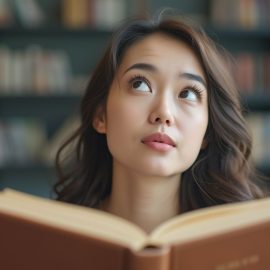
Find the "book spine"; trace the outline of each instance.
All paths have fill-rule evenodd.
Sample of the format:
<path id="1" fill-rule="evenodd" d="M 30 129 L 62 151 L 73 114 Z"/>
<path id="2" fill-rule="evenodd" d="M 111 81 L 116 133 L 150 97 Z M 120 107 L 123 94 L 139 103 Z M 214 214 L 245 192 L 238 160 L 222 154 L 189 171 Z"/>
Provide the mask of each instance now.
<path id="1" fill-rule="evenodd" d="M 170 247 L 168 246 L 157 247 L 153 246 L 149 246 L 141 250 L 136 252 L 136 251 L 129 250 L 129 252 L 125 259 L 127 259 L 124 265 L 128 266 L 124 269 L 131 270 L 147 270 L 151 269 L 160 270 L 169 270 L 170 268 Z"/>
<path id="2" fill-rule="evenodd" d="M 20 24 L 25 27 L 37 27 L 45 23 L 46 19 L 45 14 L 41 8 L 38 4 L 38 1 L 28 0 L 23 1 L 17 0 L 13 0 L 13 11 L 17 16 L 17 18 Z"/>
<path id="3" fill-rule="evenodd" d="M 269 0 L 212 0 L 210 3 L 210 17 L 213 24 L 221 27 L 240 28 L 248 30 L 266 26 L 269 19 L 269 6 Z"/>
<path id="4" fill-rule="evenodd" d="M 238 88 L 243 92 L 241 93 L 249 95 L 254 91 L 255 85 L 255 60 L 253 55 L 249 53 L 245 52 L 243 52 L 234 57 L 236 57 L 236 68 L 235 77 Z"/>
<path id="5" fill-rule="evenodd" d="M 10 3 L 12 1 L 5 0 L 1 0 L 0 3 L 0 25 L 1 27 L 5 26 L 4 27 L 12 25 L 14 22 L 14 17 L 12 13 L 12 9 Z"/>
<path id="6" fill-rule="evenodd" d="M 270 85 L 270 53 L 252 53 L 242 51 L 244 52 L 239 53 L 234 56 L 235 58 L 234 72 L 233 73 L 237 86 L 243 95 L 269 95 Z"/>

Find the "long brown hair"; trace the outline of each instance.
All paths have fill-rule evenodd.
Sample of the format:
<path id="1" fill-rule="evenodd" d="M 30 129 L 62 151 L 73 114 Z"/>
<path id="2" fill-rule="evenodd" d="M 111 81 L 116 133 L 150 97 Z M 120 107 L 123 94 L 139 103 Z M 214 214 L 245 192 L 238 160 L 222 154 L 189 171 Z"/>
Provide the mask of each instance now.
<path id="1" fill-rule="evenodd" d="M 59 175 L 59 181 L 54 185 L 58 200 L 94 207 L 98 207 L 99 203 L 110 195 L 112 182 L 112 157 L 108 149 L 105 135 L 97 133 L 92 124 L 94 115 L 98 108 L 106 106 L 106 101 L 111 84 L 125 52 L 132 44 L 154 33 L 159 32 L 183 41 L 191 47 L 200 61 L 206 75 L 208 90 L 209 121 L 205 137 L 206 147 L 201 150 L 194 164 L 186 171 L 182 175 L 179 201 L 182 212 L 213 205 L 253 199 L 262 196 L 262 190 L 253 182 L 254 170 L 250 163 L 251 147 L 251 139 L 246 126 L 237 90 L 224 57 L 225 51 L 218 47 L 205 33 L 202 29 L 186 21 L 173 18 L 175 17 L 160 17 L 152 19 L 138 19 L 125 22 L 114 34 L 102 58 L 93 73 L 81 102 L 81 125 L 67 141 L 62 145 L 57 154 L 56 164 Z M 62 152 L 76 141 L 75 149 L 69 155 L 67 161 L 62 160 Z"/>

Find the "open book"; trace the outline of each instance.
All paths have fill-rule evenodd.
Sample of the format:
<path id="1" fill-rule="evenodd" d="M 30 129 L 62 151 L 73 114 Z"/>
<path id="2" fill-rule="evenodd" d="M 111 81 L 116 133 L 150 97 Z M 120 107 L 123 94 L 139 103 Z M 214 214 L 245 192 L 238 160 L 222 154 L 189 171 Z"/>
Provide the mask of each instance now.
<path id="1" fill-rule="evenodd" d="M 149 235 L 132 223 L 113 215 L 101 211 L 42 198 L 12 190 L 6 189 L 0 193 L 0 268 L 4 270 L 17 269 L 38 270 L 67 269 L 89 270 L 87 269 L 102 270 L 108 269 L 115 270 L 153 270 L 208 270 L 249 269 L 270 270 L 270 198 L 211 207 L 186 213 L 167 221 L 158 227 Z"/>

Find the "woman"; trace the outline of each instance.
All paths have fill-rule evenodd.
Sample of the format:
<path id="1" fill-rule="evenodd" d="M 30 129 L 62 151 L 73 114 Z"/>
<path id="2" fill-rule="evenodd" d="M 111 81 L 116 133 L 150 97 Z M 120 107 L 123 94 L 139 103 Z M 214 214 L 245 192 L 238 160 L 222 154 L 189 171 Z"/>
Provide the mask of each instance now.
<path id="1" fill-rule="evenodd" d="M 146 231 L 150 231 L 160 223 L 180 213 L 204 207 L 257 198 L 263 195 L 259 187 L 253 182 L 254 172 L 250 164 L 251 140 L 241 110 L 238 94 L 224 57 L 203 31 L 188 23 L 174 18 L 165 17 L 151 20 L 140 19 L 125 23 L 113 36 L 89 83 L 81 104 L 81 126 L 59 150 L 56 161 L 59 173 L 59 182 L 54 186 L 59 200 L 94 207 L 115 214 L 131 221 L 142 227 Z M 67 156 L 69 160 L 61 161 L 61 152 L 76 141 L 76 149 Z"/>

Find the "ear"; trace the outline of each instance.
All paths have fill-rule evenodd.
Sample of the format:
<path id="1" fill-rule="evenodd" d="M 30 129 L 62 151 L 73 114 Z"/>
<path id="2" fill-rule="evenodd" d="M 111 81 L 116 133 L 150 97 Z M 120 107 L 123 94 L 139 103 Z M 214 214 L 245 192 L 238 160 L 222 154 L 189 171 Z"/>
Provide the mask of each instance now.
<path id="1" fill-rule="evenodd" d="M 99 133 L 104 134 L 106 133 L 106 119 L 105 115 L 104 108 L 103 106 L 99 106 L 96 111 L 94 115 L 92 124 L 94 129 Z"/>

